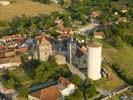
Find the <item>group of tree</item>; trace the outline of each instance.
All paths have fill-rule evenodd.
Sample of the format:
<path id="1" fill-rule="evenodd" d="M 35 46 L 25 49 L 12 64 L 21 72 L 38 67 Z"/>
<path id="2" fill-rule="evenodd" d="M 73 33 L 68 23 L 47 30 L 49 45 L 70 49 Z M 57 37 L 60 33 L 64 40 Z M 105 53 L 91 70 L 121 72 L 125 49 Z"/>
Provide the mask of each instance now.
<path id="1" fill-rule="evenodd" d="M 2 76 L 2 80 L 1 80 L 6 88 L 9 89 L 15 89 L 19 92 L 21 96 L 26 97 L 27 97 L 27 96 L 29 92 L 29 88 L 28 87 L 23 85 L 21 81 L 14 75 L 15 74 L 9 71 L 6 71 L 4 75 Z"/>
<path id="2" fill-rule="evenodd" d="M 96 95 L 97 93 L 96 87 L 95 86 L 92 80 L 89 79 L 83 80 L 77 75 L 73 74 L 75 75 L 72 75 L 71 80 L 71 82 L 75 84 L 78 88 L 80 90 L 76 90 L 78 91 L 74 94 L 66 98 L 69 100 L 73 100 L 71 99 L 69 98 L 73 98 L 74 95 L 79 94 L 83 96 L 84 98 L 88 99 Z"/>
<path id="3" fill-rule="evenodd" d="M 114 47 L 118 48 L 122 48 L 123 46 L 123 41 L 128 43 L 129 45 L 133 46 L 133 35 L 131 34 L 133 30 L 132 31 L 133 24 L 131 23 L 123 23 L 116 25 L 114 24 L 113 26 L 105 28 L 103 30 L 105 34 L 106 39 L 104 40 L 106 41 L 113 45 Z"/>
<path id="4" fill-rule="evenodd" d="M 133 85 L 133 78 L 128 76 L 126 71 L 118 67 L 120 66 L 117 64 L 113 64 L 112 67 L 118 74 L 122 79 L 128 83 L 128 84 Z"/>
<path id="5" fill-rule="evenodd" d="M 36 68 L 35 73 L 35 77 L 34 78 L 37 83 L 42 83 L 46 82 L 50 79 L 56 80 L 61 76 L 67 77 L 71 75 L 69 71 L 67 70 L 69 69 L 66 69 L 62 67 L 61 67 L 58 65 L 57 64 L 55 60 L 55 57 L 54 56 L 50 56 L 48 60 L 49 61 L 41 62 Z"/>
<path id="6" fill-rule="evenodd" d="M 53 32 L 55 32 L 56 27 L 55 20 L 57 16 L 62 19 L 63 19 L 64 23 L 64 26 L 67 27 L 71 27 L 71 17 L 70 19 L 69 14 L 61 14 L 57 12 L 53 12 L 49 15 L 47 15 L 43 14 L 38 16 L 32 17 L 30 17 L 23 15 L 21 17 L 17 17 L 19 16 L 13 18 L 11 22 L 8 22 L 8 27 L 4 28 L 3 31 L 4 34 L 0 34 L 1 35 L 9 35 L 18 33 L 19 34 L 24 35 L 22 34 L 27 34 L 31 36 L 36 34 L 39 30 L 44 31 L 52 35 L 54 34 L 55 35 Z M 1 24 L 7 24 L 7 22 L 5 23 L 5 22 Z"/>

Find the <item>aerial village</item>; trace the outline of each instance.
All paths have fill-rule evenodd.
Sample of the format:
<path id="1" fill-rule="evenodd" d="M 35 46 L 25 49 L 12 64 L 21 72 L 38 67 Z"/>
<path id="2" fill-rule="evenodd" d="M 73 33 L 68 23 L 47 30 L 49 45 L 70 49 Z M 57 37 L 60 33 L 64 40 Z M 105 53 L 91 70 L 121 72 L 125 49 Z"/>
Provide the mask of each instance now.
<path id="1" fill-rule="evenodd" d="M 56 30 L 60 35 L 59 34 L 57 38 L 52 37 L 44 32 L 39 32 L 34 36 L 29 36 L 25 34 L 23 35 L 18 34 L 7 36 L 2 37 L 0 40 L 1 45 L 0 46 L 0 72 L 2 73 L 6 73 L 6 71 L 14 70 L 15 69 L 20 66 L 23 62 L 21 56 L 23 55 L 27 55 L 28 59 L 31 60 L 35 59 L 36 60 L 43 61 L 47 61 L 50 56 L 54 56 L 58 65 L 67 65 L 71 73 L 78 75 L 83 81 L 87 78 L 88 78 L 92 80 L 97 80 L 103 77 L 107 78 L 111 78 L 110 73 L 105 69 L 101 69 L 101 65 L 103 57 L 102 56 L 102 44 L 98 42 L 92 42 L 94 41 L 89 42 L 83 39 L 79 39 L 74 35 L 75 31 L 76 30 L 65 28 L 63 24 L 63 20 L 61 19 L 57 16 L 55 22 L 57 26 L 57 30 Z M 30 92 L 29 92 L 28 96 L 28 100 L 55 100 L 59 99 L 60 100 L 64 100 L 66 96 L 68 96 L 74 93 L 78 87 L 73 83 L 71 82 L 69 78 L 61 76 L 57 79 L 57 83 L 54 83 L 54 82 L 46 87 L 38 87 Z M 100 40 L 105 38 L 105 36 L 103 32 L 94 32 L 93 37 L 96 39 L 100 39 Z M 15 91 L 16 90 L 10 89 L 5 89 L 3 86 L 2 92 L 6 94 L 14 93 Z M 63 40 L 67 41 L 66 46 L 68 47 L 64 48 L 64 43 L 61 41 L 65 41 Z"/>
<path id="2" fill-rule="evenodd" d="M 72 72 L 79 75 L 83 80 L 87 77 L 88 77 L 93 80 L 97 80 L 101 78 L 101 71 L 102 51 L 102 44 L 98 43 L 88 43 L 83 40 L 82 41 L 78 40 L 74 37 L 74 30 L 65 28 L 63 24 L 63 20 L 57 17 L 55 21 L 55 22 L 57 26 L 57 32 L 60 34 L 56 40 L 51 37 L 44 32 L 39 32 L 33 37 L 27 36 L 25 33 L 23 36 L 19 34 L 12 35 L 8 36 L 5 36 L 0 39 L 1 46 L 0 47 L 0 70 L 2 74 L 8 70 L 13 70 L 20 66 L 22 63 L 21 55 L 25 54 L 26 55 L 27 55 L 29 60 L 34 59 L 43 61 L 47 61 L 50 56 L 55 56 L 56 60 L 56 63 L 60 65 L 66 64 L 71 67 L 74 68 Z M 59 81 L 58 79 L 58 84 L 33 92 L 28 95 L 28 99 L 31 100 L 55 100 L 61 98 L 63 99 L 64 97 L 73 94 L 76 89 L 77 88 L 75 84 L 71 83 L 69 79 L 60 76 Z M 104 33 L 102 32 L 95 32 L 94 35 L 95 38 L 99 38 L 100 39 L 104 38 Z M 58 46 L 59 43 L 62 43 L 62 40 L 67 40 L 67 49 L 63 50 L 62 49 L 61 45 Z M 105 71 L 106 72 L 102 72 L 104 77 L 108 77 L 108 73 Z M 3 92 L 10 92 L 9 93 L 13 91 L 8 90 L 6 91 L 3 88 Z"/>
<path id="3" fill-rule="evenodd" d="M 113 35 L 107 34 L 111 31 L 101 29 L 107 28 L 113 25 L 119 25 L 122 23 L 129 23 L 128 18 L 123 16 L 118 18 L 114 21 L 108 23 L 104 26 L 96 19 L 101 16 L 102 16 L 102 12 L 94 10 L 89 16 L 84 16 L 84 18 L 90 21 L 88 25 L 84 25 L 80 26 L 80 21 L 73 22 L 72 25 L 77 27 L 76 28 L 70 27 L 66 27 L 64 18 L 53 14 L 55 18 L 52 28 L 47 25 L 40 30 L 39 28 L 34 29 L 34 23 L 30 30 L 34 30 L 34 34 L 28 30 L 29 34 L 20 31 L 13 34 L 10 34 L 0 37 L 0 100 L 114 100 L 116 99 L 111 99 L 119 94 L 120 100 L 132 100 L 133 97 L 120 95 L 122 93 L 126 91 L 133 91 L 132 85 L 128 84 L 131 82 L 126 82 L 121 79 L 121 74 L 116 75 L 115 71 L 118 73 L 122 69 L 115 69 L 116 65 L 111 65 L 106 59 L 108 58 L 106 52 L 105 54 L 106 48 L 112 48 L 105 42 L 109 41 L 115 46 L 120 48 L 122 44 L 115 44 L 116 38 L 109 38 Z M 124 16 L 124 14 L 128 12 L 128 9 L 124 8 L 119 12 L 114 10 L 113 16 L 118 16 L 121 12 Z M 9 5 L 9 2 L 5 2 L 1 1 L 0 4 L 3 5 Z M 49 34 L 51 30 L 57 33 L 53 35 Z M 57 0 L 53 0 L 51 1 L 57 4 L 59 1 Z M 0 34 L 4 34 L 4 32 L 0 32 Z M 86 22 L 82 22 L 83 25 Z M 25 19 L 27 17 L 23 16 Z"/>

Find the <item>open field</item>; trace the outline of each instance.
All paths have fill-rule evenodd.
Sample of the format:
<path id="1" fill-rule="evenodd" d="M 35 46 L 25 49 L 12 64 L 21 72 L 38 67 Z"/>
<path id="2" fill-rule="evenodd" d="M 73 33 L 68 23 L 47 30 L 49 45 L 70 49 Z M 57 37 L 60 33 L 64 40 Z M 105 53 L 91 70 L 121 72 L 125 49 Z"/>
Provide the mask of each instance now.
<path id="1" fill-rule="evenodd" d="M 28 16 L 35 16 L 39 14 L 49 14 L 54 11 L 64 12 L 64 9 L 62 8 L 58 5 L 53 5 L 55 4 L 49 5 L 45 5 L 43 4 L 38 2 L 34 2 L 30 0 L 14 0 L 17 1 L 7 6 L 0 6 L 0 20 L 7 19 L 5 20 L 10 20 L 15 16 L 22 16 L 20 15 L 24 14 Z"/>
<path id="2" fill-rule="evenodd" d="M 117 50 L 113 48 L 106 48 L 102 51 L 105 51 L 103 52 L 106 59 L 110 64 L 118 64 L 119 66 L 119 68 L 123 69 L 126 73 L 129 78 L 132 79 L 133 79 L 133 65 L 132 67 L 133 63 L 133 47 L 130 46 L 126 44 L 124 44 L 124 48 L 123 48 L 119 50 Z"/>
<path id="3" fill-rule="evenodd" d="M 116 73 L 108 66 L 101 66 L 107 70 L 111 77 L 110 79 L 104 78 L 99 79 L 101 80 L 95 81 L 96 86 L 101 89 L 104 90 L 109 90 L 109 91 L 122 85 L 123 84 L 125 83 L 116 75 Z"/>

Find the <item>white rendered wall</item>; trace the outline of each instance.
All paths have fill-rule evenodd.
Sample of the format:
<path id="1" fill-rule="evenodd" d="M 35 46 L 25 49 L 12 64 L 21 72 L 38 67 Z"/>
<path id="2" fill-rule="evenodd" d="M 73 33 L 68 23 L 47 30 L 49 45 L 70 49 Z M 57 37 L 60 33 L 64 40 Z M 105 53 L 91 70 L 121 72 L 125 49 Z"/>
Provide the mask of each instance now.
<path id="1" fill-rule="evenodd" d="M 88 78 L 92 79 L 93 80 L 99 80 L 97 79 L 101 78 L 101 73 L 100 75 L 101 67 L 101 60 L 102 46 L 95 47 L 93 46 L 89 46 L 88 54 L 89 52 L 88 57 L 88 69 L 87 67 L 88 73 L 87 71 Z"/>

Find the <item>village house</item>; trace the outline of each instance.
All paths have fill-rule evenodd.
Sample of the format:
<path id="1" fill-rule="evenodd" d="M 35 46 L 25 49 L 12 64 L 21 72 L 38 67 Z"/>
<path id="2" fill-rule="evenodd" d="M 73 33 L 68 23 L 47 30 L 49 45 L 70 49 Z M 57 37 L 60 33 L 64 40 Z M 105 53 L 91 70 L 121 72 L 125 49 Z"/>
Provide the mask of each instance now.
<path id="1" fill-rule="evenodd" d="M 104 36 L 104 32 L 94 32 L 94 38 L 99 39 L 104 39 L 105 35 Z"/>
<path id="2" fill-rule="evenodd" d="M 17 55 L 16 54 L 16 52 L 14 51 L 7 51 L 9 52 L 5 52 L 5 57 L 9 57 Z"/>
<path id="3" fill-rule="evenodd" d="M 22 36 L 18 34 L 19 35 L 15 35 L 5 36 L 0 40 L 3 40 L 5 42 L 10 42 L 16 40 L 22 39 Z"/>
<path id="4" fill-rule="evenodd" d="M 4 50 L 0 50 L 0 59 L 3 58 L 7 57 L 5 58 L 9 57 L 17 55 L 16 54 L 16 52 L 12 50 L 8 49 Z"/>
<path id="5" fill-rule="evenodd" d="M 69 35 L 74 33 L 72 29 L 70 28 L 68 28 L 64 27 L 64 23 L 63 19 L 61 19 L 57 16 L 55 20 L 56 28 L 57 30 L 55 31 L 61 35 Z"/>
<path id="6" fill-rule="evenodd" d="M 60 77 L 57 84 L 52 86 L 50 86 L 46 88 L 44 88 L 40 90 L 34 91 L 36 92 L 32 92 L 28 95 L 28 99 L 31 100 L 63 100 L 66 98 L 64 97 L 70 95 L 75 92 L 76 86 L 73 84 L 67 79 L 63 77 Z"/>
<path id="7" fill-rule="evenodd" d="M 21 54 L 28 53 L 28 47 L 22 47 L 20 48 L 15 48 L 14 51 L 18 54 L 23 53 Z"/>
<path id="8" fill-rule="evenodd" d="M 68 96 L 74 93 L 75 92 L 76 86 L 73 84 L 67 79 L 63 77 L 60 77 L 58 82 L 58 86 L 61 93 L 63 97 Z"/>
<path id="9" fill-rule="evenodd" d="M 16 56 L 11 57 L 3 58 L 0 59 L 0 68 L 6 68 L 7 69 L 12 67 L 19 66 L 21 63 L 21 58 L 20 57 L 16 55 Z"/>
<path id="10" fill-rule="evenodd" d="M 28 100 L 63 100 L 61 93 L 58 88 L 57 85 L 53 85 L 55 86 L 51 86 L 40 90 L 35 92 L 30 93 L 28 96 Z"/>

